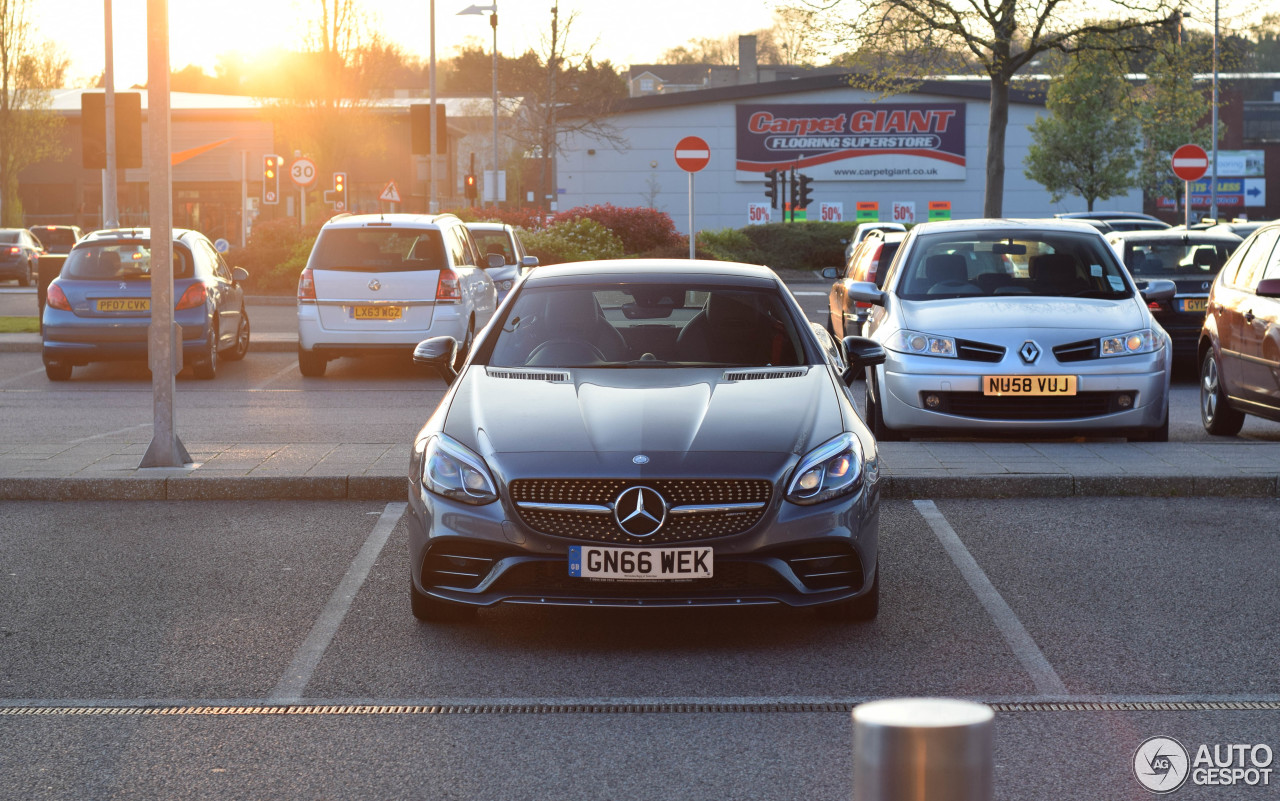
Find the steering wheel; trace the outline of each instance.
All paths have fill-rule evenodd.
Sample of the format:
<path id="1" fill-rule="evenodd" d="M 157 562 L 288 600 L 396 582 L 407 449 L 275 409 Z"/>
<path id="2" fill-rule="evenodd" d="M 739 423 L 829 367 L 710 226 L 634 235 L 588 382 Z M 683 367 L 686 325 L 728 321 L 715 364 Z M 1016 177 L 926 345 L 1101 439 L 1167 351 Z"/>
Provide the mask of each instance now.
<path id="1" fill-rule="evenodd" d="M 525 360 L 525 366 L 579 366 L 585 364 L 609 361 L 598 348 L 586 340 L 570 338 L 558 338 L 545 341 L 536 346 Z"/>

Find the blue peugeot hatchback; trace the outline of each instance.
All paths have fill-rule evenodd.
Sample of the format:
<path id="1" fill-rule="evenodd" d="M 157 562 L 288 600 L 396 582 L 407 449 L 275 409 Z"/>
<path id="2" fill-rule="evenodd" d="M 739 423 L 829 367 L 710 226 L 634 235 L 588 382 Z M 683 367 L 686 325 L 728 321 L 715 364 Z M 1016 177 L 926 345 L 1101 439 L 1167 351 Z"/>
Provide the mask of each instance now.
<path id="1" fill-rule="evenodd" d="M 102 361 L 146 361 L 151 301 L 151 261 L 150 230 L 144 229 L 107 229 L 89 234 L 72 248 L 58 277 L 50 284 L 43 316 L 43 360 L 49 380 L 68 381 L 74 367 Z M 229 267 L 207 238 L 196 231 L 175 229 L 173 242 L 174 320 L 182 329 L 183 363 L 191 365 L 195 378 L 214 379 L 219 358 L 238 360 L 247 355 L 251 326 L 245 309 L 242 283 L 249 277 L 245 269 Z"/>

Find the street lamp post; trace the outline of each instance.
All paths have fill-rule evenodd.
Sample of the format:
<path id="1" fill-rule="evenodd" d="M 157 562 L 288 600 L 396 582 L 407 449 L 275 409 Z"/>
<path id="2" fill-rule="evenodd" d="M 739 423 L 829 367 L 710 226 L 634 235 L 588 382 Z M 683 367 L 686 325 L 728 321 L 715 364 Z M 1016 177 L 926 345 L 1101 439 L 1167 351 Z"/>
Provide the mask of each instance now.
<path id="1" fill-rule="evenodd" d="M 498 56 L 497 35 L 498 17 L 496 0 L 492 4 L 487 6 L 473 5 L 458 13 L 458 15 L 479 15 L 486 11 L 490 12 L 490 23 L 493 30 L 492 75 L 493 146 L 493 175 L 492 200 L 494 205 L 498 206 L 498 181 L 499 159 L 498 122 Z"/>

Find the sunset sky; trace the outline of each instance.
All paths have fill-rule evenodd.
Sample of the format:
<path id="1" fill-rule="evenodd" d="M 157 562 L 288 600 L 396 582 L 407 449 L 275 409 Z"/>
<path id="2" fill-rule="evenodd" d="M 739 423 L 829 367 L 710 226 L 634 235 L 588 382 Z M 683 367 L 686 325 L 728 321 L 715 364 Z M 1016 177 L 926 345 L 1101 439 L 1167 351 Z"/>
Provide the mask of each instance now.
<path id="1" fill-rule="evenodd" d="M 772 17 L 768 0 L 703 0 L 696 5 L 683 0 L 653 0 L 637 5 L 620 4 L 612 0 L 560 0 L 560 16 L 578 12 L 568 41 L 572 50 L 582 51 L 595 44 L 591 54 L 598 60 L 610 59 L 615 65 L 654 62 L 663 51 L 697 38 L 746 33 L 770 26 Z M 169 0 L 171 65 L 175 70 L 194 63 L 212 74 L 218 53 L 238 50 L 248 56 L 276 47 L 293 48 L 299 43 L 315 0 Z M 104 64 L 103 0 L 33 0 L 32 13 L 37 37 L 55 39 L 73 61 L 71 80 L 79 83 L 102 72 Z M 146 0 L 113 0 L 115 72 L 118 89 L 146 81 Z M 425 59 L 429 46 L 429 0 L 363 0 L 362 5 L 384 36 Z M 549 29 L 552 0 L 499 0 L 498 48 L 505 55 L 518 55 L 535 46 Z M 456 13 L 472 5 L 490 5 L 493 0 L 436 0 L 436 58 L 448 58 L 456 47 L 471 42 L 489 50 L 493 43 L 487 15 L 460 16 Z"/>

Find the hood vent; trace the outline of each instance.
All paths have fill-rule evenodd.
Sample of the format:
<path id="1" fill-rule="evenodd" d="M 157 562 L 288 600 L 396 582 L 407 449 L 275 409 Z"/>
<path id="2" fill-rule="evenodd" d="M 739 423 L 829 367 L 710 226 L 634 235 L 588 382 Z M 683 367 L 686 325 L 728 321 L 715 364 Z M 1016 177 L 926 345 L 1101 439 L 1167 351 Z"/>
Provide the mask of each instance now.
<path id="1" fill-rule="evenodd" d="M 725 371 L 721 380 L 730 381 L 737 381 L 794 378 L 802 377 L 807 374 L 807 368 L 800 368 L 737 370 Z"/>
<path id="2" fill-rule="evenodd" d="M 495 378 L 515 379 L 551 382 L 568 382 L 572 379 L 567 371 L 547 371 L 543 370 L 535 371 L 504 369 L 486 367 L 486 372 L 488 376 Z"/>

